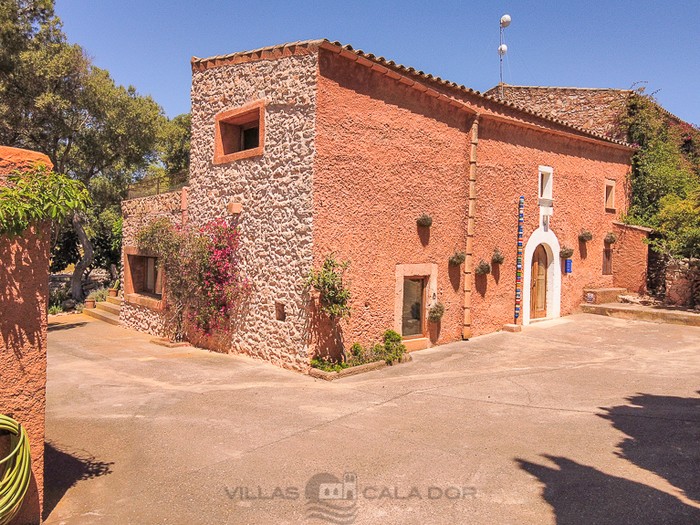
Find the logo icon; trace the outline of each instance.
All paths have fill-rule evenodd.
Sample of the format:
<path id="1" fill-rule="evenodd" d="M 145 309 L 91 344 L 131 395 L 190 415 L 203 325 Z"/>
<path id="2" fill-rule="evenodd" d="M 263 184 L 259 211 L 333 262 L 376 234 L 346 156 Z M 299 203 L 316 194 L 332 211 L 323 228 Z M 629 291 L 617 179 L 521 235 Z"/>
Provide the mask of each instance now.
<path id="1" fill-rule="evenodd" d="M 328 473 L 320 473 L 313 476 L 306 484 L 305 495 L 307 500 L 306 509 L 307 518 L 319 520 L 338 525 L 348 525 L 355 522 L 357 515 L 357 477 L 355 473 L 345 473 L 342 480 Z"/>

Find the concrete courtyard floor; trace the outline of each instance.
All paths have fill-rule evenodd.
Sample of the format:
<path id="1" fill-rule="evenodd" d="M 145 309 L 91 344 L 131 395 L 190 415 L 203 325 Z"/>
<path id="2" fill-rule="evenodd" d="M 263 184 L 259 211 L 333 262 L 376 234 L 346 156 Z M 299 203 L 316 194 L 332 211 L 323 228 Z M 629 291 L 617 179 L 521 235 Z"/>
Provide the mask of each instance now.
<path id="1" fill-rule="evenodd" d="M 50 318 L 47 411 L 47 524 L 226 524 L 230 523 L 487 524 L 696 524 L 700 523 L 700 329 L 581 314 L 533 325 L 520 333 L 499 333 L 414 353 L 412 362 L 329 383 L 243 357 L 216 354 L 188 347 L 168 349 L 149 343 L 149 337 L 79 315 Z M 357 498 L 343 501 L 318 499 L 320 483 L 344 482 L 344 473 L 354 473 Z"/>

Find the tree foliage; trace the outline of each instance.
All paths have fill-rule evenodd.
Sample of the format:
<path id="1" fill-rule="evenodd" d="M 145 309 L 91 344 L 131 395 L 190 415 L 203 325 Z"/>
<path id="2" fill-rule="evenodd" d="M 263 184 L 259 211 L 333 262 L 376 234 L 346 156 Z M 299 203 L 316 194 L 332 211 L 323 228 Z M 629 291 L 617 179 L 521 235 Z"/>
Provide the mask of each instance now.
<path id="1" fill-rule="evenodd" d="M 35 169 L 24 173 L 17 173 L 9 176 L 6 185 L 0 186 L 0 235 L 19 235 L 31 225 L 46 222 L 58 222 L 63 220 L 75 211 L 84 210 L 90 201 L 88 193 L 83 184 L 67 177 L 49 170 L 43 165 Z"/>
<path id="2" fill-rule="evenodd" d="M 54 13 L 54 0 L 0 0 L 0 143 L 39 151 L 48 155 L 57 171 L 84 183 L 93 197 L 94 205 L 82 213 L 66 219 L 57 237 L 62 242 L 53 252 L 54 268 L 62 262 L 77 262 L 72 284 L 73 298 L 82 298 L 81 278 L 94 264 L 107 267 L 119 262 L 119 230 L 116 222 L 120 213 L 119 204 L 130 182 L 144 175 L 148 166 L 158 161 L 159 148 L 170 152 L 169 164 L 181 166 L 183 162 L 177 155 L 174 138 L 170 147 L 159 146 L 160 137 L 172 135 L 162 131 L 169 123 L 158 104 L 149 97 L 139 95 L 134 88 L 116 85 L 108 72 L 93 65 L 81 47 L 68 42 L 61 28 L 61 21 Z"/>
<path id="3" fill-rule="evenodd" d="M 632 160 L 631 201 L 628 218 L 630 222 L 654 228 L 661 236 L 652 243 L 653 249 L 674 257 L 697 256 L 700 244 L 700 239 L 697 232 L 700 219 L 700 207 L 696 206 L 700 191 L 700 130 L 696 127 L 676 119 L 660 107 L 652 95 L 646 95 L 641 88 L 630 100 L 627 113 L 621 124 L 626 127 L 629 141 L 639 147 Z"/>

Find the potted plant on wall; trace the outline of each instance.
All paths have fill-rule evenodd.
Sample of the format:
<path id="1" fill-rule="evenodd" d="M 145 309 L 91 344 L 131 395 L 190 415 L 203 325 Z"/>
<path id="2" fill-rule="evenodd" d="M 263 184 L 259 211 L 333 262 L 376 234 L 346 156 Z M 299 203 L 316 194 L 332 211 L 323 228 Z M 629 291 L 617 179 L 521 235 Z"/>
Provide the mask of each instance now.
<path id="1" fill-rule="evenodd" d="M 449 264 L 453 266 L 459 266 L 465 262 L 466 258 L 466 252 L 456 251 L 449 259 Z"/>
<path id="2" fill-rule="evenodd" d="M 567 247 L 568 246 L 563 246 L 560 251 L 560 258 L 565 259 L 570 259 L 572 256 L 574 252 L 573 248 Z"/>
<path id="3" fill-rule="evenodd" d="M 417 226 L 424 228 L 430 228 L 432 225 L 433 220 L 431 216 L 425 213 L 422 213 L 416 220 Z"/>
<path id="4" fill-rule="evenodd" d="M 499 265 L 503 263 L 505 259 L 504 255 L 500 252 L 499 248 L 495 247 L 491 260 L 492 264 L 496 265 L 498 264 Z"/>
<path id="5" fill-rule="evenodd" d="M 491 267 L 490 263 L 486 262 L 482 258 L 476 266 L 474 270 L 475 274 L 478 275 L 486 275 L 491 273 Z"/>
<path id="6" fill-rule="evenodd" d="M 617 240 L 617 236 L 612 232 L 608 232 L 604 238 L 604 242 L 607 244 L 614 244 Z"/>
<path id="7" fill-rule="evenodd" d="M 584 243 L 586 242 L 590 242 L 593 238 L 593 236 L 591 232 L 587 230 L 583 230 L 579 233 L 578 237 L 579 241 Z"/>
<path id="8" fill-rule="evenodd" d="M 437 302 L 431 306 L 428 312 L 428 320 L 432 323 L 438 323 L 442 318 L 444 314 L 445 310 L 444 306 L 441 302 Z"/>

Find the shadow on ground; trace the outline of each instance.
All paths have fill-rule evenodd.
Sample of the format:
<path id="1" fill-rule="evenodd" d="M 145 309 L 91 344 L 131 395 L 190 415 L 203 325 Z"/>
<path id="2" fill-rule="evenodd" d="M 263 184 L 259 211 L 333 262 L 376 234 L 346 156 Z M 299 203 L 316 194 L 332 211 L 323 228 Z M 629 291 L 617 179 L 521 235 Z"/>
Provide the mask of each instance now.
<path id="1" fill-rule="evenodd" d="M 542 497 L 554 508 L 557 525 L 569 525 L 592 524 L 600 525 L 653 524 L 695 525 L 700 523 L 700 509 L 688 505 L 671 495 L 643 484 L 604 473 L 591 466 L 584 465 L 563 457 L 543 455 L 559 468 L 550 467 L 518 459 L 517 462 L 521 468 L 539 479 L 545 486 Z"/>
<path id="2" fill-rule="evenodd" d="M 87 324 L 87 322 L 76 322 L 74 323 L 49 323 L 47 330 L 50 332 L 54 331 L 71 329 L 83 326 Z"/>
<path id="3" fill-rule="evenodd" d="M 591 466 L 581 464 L 565 457 L 542 455 L 557 466 L 553 467 L 517 459 L 518 466 L 544 483 L 543 497 L 554 509 L 558 525 L 571 525 L 583 523 L 608 524 L 700 524 L 700 509 L 689 505 L 672 495 L 641 483 L 607 474 Z M 700 503 L 700 398 L 687 398 L 646 394 L 638 394 L 628 398 L 629 404 L 602 409 L 607 413 L 599 416 L 610 421 L 613 427 L 627 435 L 620 443 L 617 456 L 660 476 L 685 493 L 688 498 Z"/>
<path id="4" fill-rule="evenodd" d="M 66 452 L 47 442 L 44 449 L 45 453 L 45 486 L 43 519 L 47 518 L 67 491 L 80 481 L 94 478 L 110 474 L 113 462 L 105 462 L 99 461 L 85 453 L 81 454 Z"/>
<path id="5" fill-rule="evenodd" d="M 688 498 L 700 503 L 700 397 L 687 398 L 646 394 L 638 394 L 626 399 L 630 404 L 603 409 L 608 413 L 601 416 L 611 421 L 613 427 L 629 436 L 621 441 L 617 455 L 644 469 L 654 472 L 685 493 Z"/>

